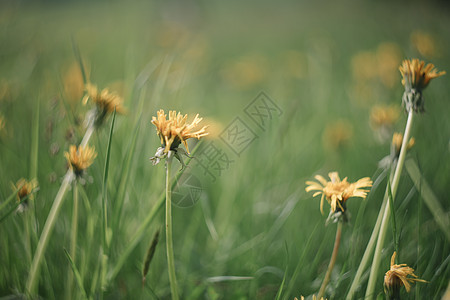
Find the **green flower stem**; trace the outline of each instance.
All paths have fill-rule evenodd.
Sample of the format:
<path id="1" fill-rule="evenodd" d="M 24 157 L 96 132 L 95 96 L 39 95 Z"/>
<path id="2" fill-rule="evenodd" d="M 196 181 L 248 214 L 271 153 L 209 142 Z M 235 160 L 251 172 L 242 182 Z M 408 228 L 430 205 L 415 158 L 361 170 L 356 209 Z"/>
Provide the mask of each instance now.
<path id="1" fill-rule="evenodd" d="M 46 250 L 49 240 L 51 234 L 55 224 L 57 216 L 62 206 L 64 196 L 69 186 L 75 178 L 73 171 L 70 168 L 65 175 L 62 183 L 53 203 L 49 214 L 47 218 L 41 235 L 38 242 L 37 248 L 32 261 L 31 266 L 26 285 L 26 292 L 33 297 L 35 295 L 38 281 L 38 275 L 43 256 Z M 95 128 L 92 123 L 88 127 L 80 145 L 84 147 L 86 146 Z"/>
<path id="2" fill-rule="evenodd" d="M 383 246 L 388 226 L 390 215 L 390 207 L 388 202 L 385 208 L 380 230 L 377 242 L 374 256 L 365 297 L 368 299 L 372 299 L 374 295 L 375 287 L 378 276 L 378 272 L 382 253 Z M 393 179 L 391 183 L 392 197 L 395 199 L 396 194 L 402 171 L 405 160 L 407 149 L 407 145 L 409 140 L 414 117 L 414 113 L 412 109 L 408 112 L 408 117 L 398 161 L 395 171 Z"/>
<path id="3" fill-rule="evenodd" d="M 388 200 L 388 186 L 386 189 L 382 204 L 380 208 L 378 216 L 370 238 L 366 248 L 363 256 L 357 270 L 356 274 L 352 283 L 349 291 L 346 297 L 346 300 L 351 300 L 356 290 L 359 286 L 362 275 L 369 261 L 369 259 L 375 246 L 375 243 L 377 239 L 382 220 L 384 211 Z M 388 180 L 391 181 L 393 176 L 393 170 L 391 169 L 390 175 Z"/>
<path id="4" fill-rule="evenodd" d="M 78 192 L 78 188 L 77 183 L 78 182 L 74 181 L 73 188 L 73 207 L 72 216 L 71 237 L 70 256 L 74 264 L 76 260 L 77 231 L 78 229 Z M 74 280 L 73 274 L 73 270 L 70 268 L 68 276 L 68 286 L 67 290 L 66 299 L 71 299 L 72 294 L 73 278 Z"/>
<path id="5" fill-rule="evenodd" d="M 326 288 L 328 284 L 331 277 L 331 274 L 337 259 L 338 251 L 339 250 L 342 231 L 343 222 L 339 221 L 337 227 L 337 228 L 334 247 L 329 265 L 323 281 L 318 294 L 317 299 L 321 299 L 324 296 Z"/>
<path id="6" fill-rule="evenodd" d="M 56 218 L 62 206 L 64 196 L 70 184 L 74 178 L 74 174 L 72 170 L 68 170 L 64 178 L 60 188 L 56 196 L 49 214 L 47 218 L 40 238 L 37 247 L 31 266 L 29 275 L 27 281 L 26 286 L 26 290 L 31 296 L 35 295 L 36 290 L 36 286 L 38 282 L 38 273 L 43 256 L 49 241 L 49 239 L 55 224 Z"/>
<path id="7" fill-rule="evenodd" d="M 175 268 L 174 261 L 173 244 L 172 235 L 172 216 L 171 209 L 172 205 L 171 198 L 172 191 L 171 190 L 171 171 L 172 161 L 173 157 L 171 151 L 170 151 L 167 157 L 166 162 L 166 245 L 168 266 L 169 278 L 172 297 L 173 300 L 179 300 L 178 292 L 178 288 L 176 278 Z"/>

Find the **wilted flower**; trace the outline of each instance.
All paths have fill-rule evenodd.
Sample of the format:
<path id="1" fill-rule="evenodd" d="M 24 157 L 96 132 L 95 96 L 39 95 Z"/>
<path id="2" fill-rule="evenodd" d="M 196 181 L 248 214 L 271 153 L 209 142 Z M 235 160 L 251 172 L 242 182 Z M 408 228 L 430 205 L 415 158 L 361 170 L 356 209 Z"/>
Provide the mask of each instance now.
<path id="1" fill-rule="evenodd" d="M 320 182 L 306 181 L 307 186 L 305 190 L 308 192 L 313 191 L 318 191 L 313 194 L 313 197 L 322 194 L 320 209 L 323 215 L 323 203 L 324 198 L 327 200 L 331 207 L 331 212 L 339 211 L 344 212 L 345 210 L 345 202 L 352 197 L 359 197 L 365 199 L 369 190 L 360 189 L 363 188 L 372 186 L 372 182 L 369 177 L 363 178 L 354 183 L 350 183 L 347 181 L 347 177 L 341 181 L 337 172 L 330 172 L 328 175 L 331 181 L 328 181 L 320 175 L 316 175 L 315 179 Z"/>
<path id="2" fill-rule="evenodd" d="M 390 270 L 385 273 L 384 281 L 385 293 L 392 299 L 399 299 L 399 294 L 401 286 L 405 286 L 406 291 L 409 292 L 411 287 L 410 282 L 428 282 L 418 278 L 414 273 L 414 269 L 410 268 L 405 264 L 395 264 L 396 251 L 394 252 L 391 258 L 391 263 Z M 410 275 L 411 277 L 407 277 Z"/>
<path id="3" fill-rule="evenodd" d="M 161 147 L 159 147 L 154 157 L 152 158 L 153 164 L 159 163 L 160 159 L 165 157 L 171 151 L 173 151 L 175 155 L 183 165 L 182 158 L 178 155 L 178 151 L 187 155 L 189 152 L 188 146 L 186 140 L 190 138 L 195 138 L 199 139 L 209 134 L 206 130 L 208 126 L 205 126 L 198 130 L 194 131 L 194 130 L 202 120 L 197 113 L 194 119 L 189 125 L 187 122 L 187 114 L 183 115 L 174 111 L 169 111 L 169 119 L 163 110 L 159 110 L 157 113 L 157 117 L 153 117 L 151 122 L 156 126 L 157 134 L 159 136 L 161 143 Z M 182 143 L 186 148 L 187 152 L 177 147 Z"/>
<path id="4" fill-rule="evenodd" d="M 101 125 L 103 121 L 107 115 L 113 113 L 115 109 L 116 112 L 122 114 L 126 112 L 122 105 L 123 100 L 118 94 L 109 92 L 110 91 L 106 88 L 100 92 L 96 86 L 90 83 L 86 84 L 86 94 L 83 99 L 83 104 L 86 104 L 90 99 L 96 104 L 96 108 L 92 116 L 97 126 Z"/>
<path id="5" fill-rule="evenodd" d="M 78 177 L 80 177 L 88 167 L 92 164 L 94 160 L 97 155 L 94 148 L 87 146 L 84 147 L 80 146 L 78 148 L 74 145 L 70 145 L 69 152 L 65 152 L 64 155 L 68 162 L 69 167 L 74 173 Z"/>
<path id="6" fill-rule="evenodd" d="M 424 104 L 422 92 L 428 85 L 431 80 L 447 73 L 445 71 L 437 72 L 433 64 L 427 64 L 425 67 L 425 62 L 415 59 L 410 60 L 404 60 L 402 64 L 399 68 L 403 78 L 401 83 L 405 86 L 405 91 L 402 99 L 406 109 L 408 112 L 411 108 L 416 112 L 424 112 Z"/>

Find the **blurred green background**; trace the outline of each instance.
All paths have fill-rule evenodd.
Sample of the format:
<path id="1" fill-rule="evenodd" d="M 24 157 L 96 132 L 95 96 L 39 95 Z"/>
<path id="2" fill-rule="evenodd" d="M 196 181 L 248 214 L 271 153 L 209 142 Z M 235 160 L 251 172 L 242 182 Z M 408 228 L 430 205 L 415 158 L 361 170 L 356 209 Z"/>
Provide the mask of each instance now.
<path id="1" fill-rule="evenodd" d="M 176 270 L 183 299 L 273 299 L 286 275 L 283 297 L 288 299 L 317 293 L 327 267 L 334 243 L 335 224 L 325 225 L 326 217 L 319 212 L 319 200 L 304 192 L 305 181 L 334 170 L 351 181 L 367 176 L 375 180 L 382 172 L 377 163 L 388 154 L 393 131 L 404 131 L 406 117 L 400 105 L 403 91 L 398 67 L 403 59 L 416 57 L 435 64 L 439 70 L 450 70 L 450 7 L 443 1 L 380 1 L 286 1 L 282 3 L 226 1 L 1 1 L 0 6 L 0 133 L 0 198 L 2 202 L 12 193 L 11 184 L 22 178 L 38 177 L 40 189 L 34 201 L 34 212 L 14 213 L 0 223 L 0 296 L 24 293 L 32 255 L 67 166 L 63 154 L 71 144 L 79 143 L 84 132 L 83 119 L 89 107 L 82 105 L 83 81 L 73 48 L 79 48 L 89 80 L 101 88 L 107 87 L 122 94 L 128 113 L 117 117 L 113 136 L 108 189 L 110 214 L 116 216 L 119 183 L 126 184 L 124 203 L 119 223 L 112 224 L 113 236 L 108 264 L 112 268 L 164 189 L 164 165 L 152 166 L 149 160 L 160 144 L 150 120 L 160 108 L 204 116 L 203 124 L 211 124 L 211 141 L 235 161 L 214 180 L 203 174 L 195 162 L 190 169 L 200 180 L 203 191 L 198 202 L 190 207 L 173 209 Z M 409 264 L 428 284 L 416 284 L 409 296 L 418 299 L 441 299 L 449 281 L 450 244 L 404 171 L 395 205 L 400 244 L 400 262 Z M 409 154 L 417 163 L 448 217 L 450 177 L 450 111 L 448 75 L 433 81 L 425 92 L 426 112 L 416 118 L 413 129 L 416 144 Z M 83 189 L 85 193 L 80 209 L 77 263 L 82 272 L 84 286 L 96 300 L 101 293 L 98 278 L 101 220 L 100 198 L 110 122 L 90 140 L 99 153 Z M 106 299 L 168 299 L 170 295 L 163 233 L 146 281 L 142 285 L 142 267 L 153 233 L 164 224 L 164 213 L 159 214 L 103 294 Z M 349 288 L 372 230 L 384 194 L 385 180 L 373 188 L 367 201 L 349 199 L 348 210 L 353 216 L 344 230 L 338 259 L 327 294 L 328 299 L 343 299 Z M 62 249 L 70 247 L 72 197 L 69 191 L 57 221 L 40 274 L 39 295 L 46 299 L 61 299 L 72 293 L 74 299 L 81 297 L 76 285 L 68 292 L 67 279 L 71 269 Z M 236 117 L 240 117 L 259 136 L 238 157 L 217 137 Z M 283 111 L 261 130 L 243 111 L 262 90 Z M 393 252 L 392 231 L 389 229 L 376 294 L 383 294 L 382 280 Z M 393 105 L 393 117 L 378 121 L 376 109 Z M 357 298 L 363 297 L 369 274 L 365 273 Z M 123 177 L 128 156 L 131 160 L 129 178 Z M 33 148 L 33 139 L 38 140 L 38 148 Z M 134 146 L 133 132 L 139 132 Z"/>

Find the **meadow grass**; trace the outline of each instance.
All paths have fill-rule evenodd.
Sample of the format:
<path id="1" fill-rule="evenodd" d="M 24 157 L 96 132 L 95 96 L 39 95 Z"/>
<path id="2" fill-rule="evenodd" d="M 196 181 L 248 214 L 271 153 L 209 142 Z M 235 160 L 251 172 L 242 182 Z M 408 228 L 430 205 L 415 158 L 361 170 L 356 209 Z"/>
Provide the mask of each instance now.
<path id="1" fill-rule="evenodd" d="M 265 1 L 256 4 L 232 2 L 173 5 L 153 2 L 43 3 L 0 3 L 0 116 L 6 121 L 0 129 L 0 296 L 27 295 L 26 285 L 39 240 L 68 166 L 63 154 L 73 144 L 80 144 L 86 131 L 83 121 L 92 104 L 81 105 L 85 80 L 121 93 L 128 113 L 107 118 L 103 126 L 92 132 L 89 143 L 99 153 L 83 181 L 67 188 L 37 275 L 36 294 L 45 299 L 100 299 L 167 299 L 171 297 L 165 249 L 166 238 L 162 231 L 144 282 L 142 276 L 147 254 L 156 231 L 164 228 L 165 175 L 163 163 L 153 167 L 149 159 L 161 144 L 150 121 L 160 108 L 205 116 L 204 124 L 215 124 L 219 133 L 239 116 L 258 137 L 238 156 L 214 133 L 195 149 L 195 141 L 188 141 L 194 157 L 182 173 L 177 159 L 173 163 L 173 188 L 186 170 L 200 180 L 203 191 L 195 204 L 186 207 L 172 206 L 175 268 L 180 299 L 286 299 L 317 294 L 326 272 L 334 245 L 335 224 L 324 225 L 329 211 L 325 204 L 325 215 L 320 214 L 319 199 L 304 191 L 306 181 L 335 170 L 352 182 L 367 175 L 375 182 L 366 200 L 350 199 L 346 207 L 352 218 L 343 228 L 339 252 L 325 294 L 328 299 L 343 299 L 348 294 L 381 209 L 390 172 L 377 165 L 390 151 L 390 139 L 379 140 L 370 123 L 370 109 L 377 104 L 400 104 L 403 91 L 398 67 L 404 58 L 418 57 L 435 64 L 439 70 L 450 70 L 450 61 L 445 51 L 450 45 L 450 20 L 445 8 L 419 2 L 410 5 L 348 1 L 326 5 L 291 2 L 276 5 Z M 411 131 L 417 142 L 407 155 L 393 205 L 399 261 L 413 267 L 417 275 L 429 283 L 415 283 L 408 297 L 419 299 L 441 299 L 450 281 L 449 214 L 449 144 L 450 128 L 447 75 L 433 81 L 424 93 L 426 113 L 416 116 Z M 215 180 L 205 175 L 196 158 L 211 141 L 233 161 Z M 261 128 L 243 111 L 264 90 L 283 112 Z M 374 295 L 383 295 L 383 279 L 395 247 L 393 230 L 389 222 L 376 276 Z M 10 186 L 21 178 L 38 179 L 39 189 L 22 213 L 17 212 L 16 192 Z M 417 32 L 426 32 L 432 39 L 435 52 L 421 52 L 413 38 Z M 370 268 L 360 269 L 354 300 L 365 296 Z M 391 130 L 404 131 L 407 116 L 402 112 Z M 387 57 L 394 62 L 382 70 Z"/>

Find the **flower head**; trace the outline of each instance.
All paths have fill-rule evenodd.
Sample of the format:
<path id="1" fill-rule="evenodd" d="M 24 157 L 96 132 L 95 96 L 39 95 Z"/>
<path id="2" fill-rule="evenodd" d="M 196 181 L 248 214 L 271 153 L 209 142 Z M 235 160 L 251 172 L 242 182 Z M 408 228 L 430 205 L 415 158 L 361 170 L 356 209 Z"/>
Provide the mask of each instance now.
<path id="1" fill-rule="evenodd" d="M 89 82 L 86 86 L 86 94 L 83 99 L 84 106 L 90 99 L 96 104 L 96 110 L 94 115 L 96 124 L 100 125 L 107 115 L 113 113 L 115 109 L 117 113 L 122 114 L 126 112 L 122 105 L 123 100 L 118 94 L 109 92 L 110 91 L 106 88 L 99 92 L 98 87 L 90 83 Z"/>
<path id="2" fill-rule="evenodd" d="M 187 123 L 187 114 L 183 115 L 179 112 L 173 111 L 169 111 L 169 119 L 166 119 L 167 116 L 163 110 L 159 110 L 157 113 L 157 117 L 153 117 L 151 122 L 156 126 L 157 133 L 160 138 L 162 147 L 164 147 L 164 152 L 166 153 L 170 150 L 176 150 L 182 142 L 189 154 L 189 149 L 186 140 L 190 138 L 195 138 L 199 139 L 209 134 L 206 130 L 208 126 L 205 126 L 195 132 L 194 129 L 202 120 L 197 113 L 191 125 Z"/>
<path id="3" fill-rule="evenodd" d="M 313 293 L 312 300 L 319 300 L 317 296 L 314 294 Z M 305 297 L 303 296 L 299 296 L 301 297 L 300 300 L 305 300 Z M 321 297 L 320 300 L 324 300 L 324 299 L 326 300 L 326 298 Z M 299 299 L 295 297 L 294 300 L 298 300 Z"/>
<path id="4" fill-rule="evenodd" d="M 69 152 L 65 152 L 64 155 L 68 162 L 70 169 L 74 172 L 76 176 L 81 176 L 86 169 L 92 164 L 94 160 L 97 155 L 94 148 L 87 146 L 84 147 L 80 146 L 78 148 L 74 145 L 70 145 Z"/>
<path id="5" fill-rule="evenodd" d="M 151 123 L 156 126 L 156 130 L 161 142 L 161 146 L 157 150 L 154 157 L 150 158 L 154 166 L 157 164 L 164 158 L 172 154 L 180 161 L 183 169 L 185 166 L 181 154 L 188 156 L 189 152 L 188 146 L 186 140 L 190 138 L 195 138 L 199 139 L 209 134 L 206 130 L 209 126 L 204 126 L 198 130 L 194 130 L 202 120 L 197 113 L 194 119 L 189 125 L 187 122 L 187 114 L 183 116 L 175 111 L 169 111 L 169 119 L 162 109 L 157 112 L 157 117 L 153 117 Z M 177 147 L 182 143 L 186 148 L 187 152 L 183 149 Z"/>
<path id="6" fill-rule="evenodd" d="M 401 264 L 397 265 L 395 262 L 396 252 L 394 252 L 391 258 L 391 263 L 390 270 L 386 272 L 384 279 L 385 292 L 391 295 L 398 295 L 400 287 L 404 285 L 407 292 L 409 292 L 411 287 L 410 283 L 417 281 L 418 282 L 428 282 L 418 278 L 414 273 L 414 269 L 410 268 L 405 264 Z M 411 277 L 407 277 L 410 275 Z"/>
<path id="7" fill-rule="evenodd" d="M 308 181 L 305 183 L 308 185 L 305 190 L 308 192 L 313 191 L 318 191 L 313 194 L 313 197 L 322 194 L 320 209 L 323 215 L 323 203 L 324 197 L 331 206 L 331 212 L 341 211 L 344 212 L 345 208 L 345 202 L 352 197 L 359 197 L 365 199 L 369 190 L 365 190 L 361 188 L 372 186 L 372 182 L 369 177 L 363 178 L 354 183 L 347 182 L 347 177 L 341 181 L 338 172 L 331 172 L 328 174 L 331 181 L 328 181 L 320 175 L 316 175 L 315 177 L 318 182 Z"/>
<path id="8" fill-rule="evenodd" d="M 18 190 L 17 195 L 17 201 L 19 202 L 23 199 L 28 196 L 29 199 L 33 200 L 34 196 L 33 194 L 36 190 L 38 186 L 38 183 L 36 179 L 33 179 L 29 181 L 23 178 L 22 178 L 17 181 L 13 188 Z"/>
<path id="9" fill-rule="evenodd" d="M 398 157 L 400 153 L 401 148 L 403 141 L 403 136 L 401 133 L 397 133 L 397 132 L 393 134 L 392 142 L 392 146 L 393 152 L 395 155 L 395 157 Z M 407 144 L 407 150 L 411 149 L 414 145 L 415 143 L 415 139 L 412 137 L 411 137 Z"/>
<path id="10" fill-rule="evenodd" d="M 408 112 L 412 108 L 416 112 L 424 112 L 424 104 L 422 94 L 423 89 L 427 87 L 431 80 L 447 73 L 443 71 L 438 72 L 433 64 L 427 64 L 425 67 L 425 62 L 418 59 L 414 59 L 410 60 L 404 60 L 399 68 L 400 72 L 402 75 L 402 83 L 405 88 L 405 91 L 403 95 L 403 102 Z"/>

